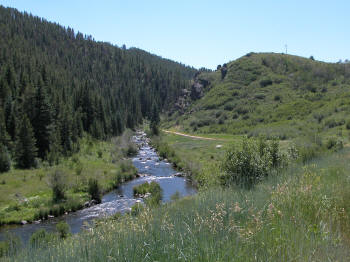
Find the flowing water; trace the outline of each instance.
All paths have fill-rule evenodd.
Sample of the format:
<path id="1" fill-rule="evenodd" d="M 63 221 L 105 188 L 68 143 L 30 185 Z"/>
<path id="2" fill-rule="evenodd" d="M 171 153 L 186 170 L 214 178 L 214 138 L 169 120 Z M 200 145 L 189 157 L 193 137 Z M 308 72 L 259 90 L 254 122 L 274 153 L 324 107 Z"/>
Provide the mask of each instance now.
<path id="1" fill-rule="evenodd" d="M 91 207 L 74 212 L 68 214 L 60 217 L 50 219 L 38 224 L 29 224 L 21 226 L 11 226 L 5 227 L 0 230 L 0 240 L 5 239 L 5 232 L 8 231 L 17 235 L 26 243 L 32 234 L 39 229 L 43 228 L 49 231 L 54 231 L 57 223 L 63 221 L 68 223 L 73 234 L 81 231 L 85 223 L 89 223 L 94 219 L 112 215 L 118 212 L 124 213 L 130 210 L 131 206 L 135 204 L 137 200 L 142 201 L 142 199 L 133 198 L 133 187 L 140 184 L 147 182 L 155 181 L 160 184 L 163 191 L 163 202 L 169 202 L 172 195 L 179 191 L 180 197 L 191 195 L 196 193 L 196 189 L 192 186 L 190 182 L 183 177 L 176 176 L 176 172 L 167 161 L 160 160 L 155 150 L 151 148 L 144 133 L 138 132 L 134 137 L 134 141 L 140 148 L 136 157 L 132 159 L 134 165 L 138 170 L 140 177 L 121 185 L 118 189 L 104 195 L 102 199 L 102 203 Z"/>

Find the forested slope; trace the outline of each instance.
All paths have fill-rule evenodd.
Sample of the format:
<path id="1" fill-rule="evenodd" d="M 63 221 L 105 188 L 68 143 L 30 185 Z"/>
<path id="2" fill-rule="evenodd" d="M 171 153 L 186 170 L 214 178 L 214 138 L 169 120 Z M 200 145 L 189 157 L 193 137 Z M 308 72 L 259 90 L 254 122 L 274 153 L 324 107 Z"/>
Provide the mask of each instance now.
<path id="1" fill-rule="evenodd" d="M 94 41 L 91 37 L 26 13 L 21 13 L 13 9 L 0 7 L 0 135 L 1 153 L 4 159 L 11 154 L 19 167 L 32 167 L 36 156 L 53 160 L 59 155 L 68 155 L 78 147 L 76 142 L 83 132 L 87 132 L 96 138 L 101 139 L 120 134 L 126 128 L 133 128 L 145 118 L 149 117 L 151 111 L 160 111 L 172 104 L 187 85 L 196 70 L 135 48 L 119 48 L 108 43 Z"/>

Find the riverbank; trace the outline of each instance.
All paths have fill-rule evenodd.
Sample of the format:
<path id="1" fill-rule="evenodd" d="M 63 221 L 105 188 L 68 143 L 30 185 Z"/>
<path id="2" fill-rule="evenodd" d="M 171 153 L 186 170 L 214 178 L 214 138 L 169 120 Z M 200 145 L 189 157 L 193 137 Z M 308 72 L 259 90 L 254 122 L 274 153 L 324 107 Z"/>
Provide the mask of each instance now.
<path id="1" fill-rule="evenodd" d="M 149 146 L 149 140 L 144 132 L 136 132 L 131 141 L 137 146 L 138 150 L 137 154 L 131 158 L 132 163 L 138 171 L 138 175 L 133 179 L 127 182 L 125 181 L 112 191 L 102 196 L 101 203 L 73 212 L 41 222 L 41 223 L 28 224 L 23 226 L 16 226 L 4 228 L 0 232 L 0 239 L 5 241 L 0 241 L 0 245 L 8 242 L 8 236 L 3 232 L 7 231 L 20 239 L 22 243 L 26 244 L 34 233 L 38 232 L 38 230 L 43 230 L 46 232 L 55 232 L 56 224 L 60 222 L 65 222 L 73 234 L 81 232 L 87 225 L 91 226 L 96 225 L 94 220 L 103 221 L 108 217 L 113 220 L 116 212 L 118 215 L 131 212 L 133 214 L 135 204 L 143 205 L 143 201 L 148 206 L 158 206 L 159 202 L 166 203 L 170 201 L 175 197 L 178 198 L 194 194 L 197 192 L 185 178 L 176 176 L 176 171 L 172 169 L 169 162 L 161 161 L 153 148 Z M 151 195 L 145 196 L 142 194 L 135 195 L 135 188 L 146 186 L 147 185 L 157 185 L 158 192 L 151 190 Z"/>
<path id="2" fill-rule="evenodd" d="M 136 216 L 124 216 L 114 220 L 101 221 L 98 227 L 56 244 L 47 246 L 43 249 L 25 249 L 7 261 L 46 261 L 53 258 L 57 261 L 93 261 L 97 258 L 101 260 L 130 261 L 141 261 L 146 257 L 151 261 L 290 261 L 346 261 L 350 260 L 348 236 L 350 232 L 349 218 L 350 208 L 348 200 L 350 189 L 348 158 L 350 149 L 346 148 L 342 151 L 311 161 L 307 166 L 296 164 L 263 181 L 250 191 L 238 187 L 228 188 L 211 188 L 194 196 L 185 198 L 153 209 L 146 208 Z"/>
<path id="3" fill-rule="evenodd" d="M 203 186 L 204 184 L 208 182 L 208 179 L 203 177 L 207 175 L 206 173 L 212 171 L 213 167 L 221 162 L 228 148 L 233 145 L 240 145 L 240 144 L 244 136 L 232 135 L 226 135 L 218 134 L 217 138 L 215 134 L 203 136 L 198 136 L 181 133 L 170 131 L 166 132 L 163 130 L 159 136 L 152 137 L 151 142 L 161 157 L 168 160 L 176 169 L 187 177 L 191 179 L 192 183 L 197 187 Z"/>
<path id="4" fill-rule="evenodd" d="M 51 217 L 78 210 L 89 205 L 90 197 L 88 191 L 88 182 L 90 178 L 98 179 L 100 191 L 102 193 L 108 192 L 117 187 L 123 182 L 136 177 L 137 173 L 130 160 L 126 160 L 128 152 L 128 141 L 131 137 L 131 134 L 127 134 L 120 138 L 111 140 L 107 142 L 96 141 L 87 137 L 83 138 L 80 142 L 80 148 L 79 152 L 68 158 L 62 160 L 58 165 L 52 166 L 42 163 L 40 168 L 29 170 L 19 170 L 15 169 L 0 175 L 0 225 L 13 224 L 23 224 L 36 221 L 37 224 L 44 219 Z M 53 202 L 52 187 L 50 180 L 50 176 L 58 170 L 62 177 L 62 185 L 65 195 L 64 200 Z"/>

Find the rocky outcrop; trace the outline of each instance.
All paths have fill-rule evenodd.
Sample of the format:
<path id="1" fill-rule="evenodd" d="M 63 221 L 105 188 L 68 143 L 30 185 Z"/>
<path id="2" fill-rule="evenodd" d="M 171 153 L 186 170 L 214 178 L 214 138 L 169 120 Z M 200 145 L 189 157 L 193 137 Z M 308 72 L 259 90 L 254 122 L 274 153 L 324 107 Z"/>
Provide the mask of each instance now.
<path id="1" fill-rule="evenodd" d="M 221 74 L 221 79 L 222 81 L 225 77 L 227 73 L 227 64 L 225 64 L 220 68 Z"/>
<path id="2" fill-rule="evenodd" d="M 201 74 L 198 71 L 195 75 L 191 85 L 190 90 L 186 89 L 181 89 L 181 94 L 174 105 L 173 109 L 170 113 L 178 112 L 182 115 L 184 113 L 191 103 L 191 102 L 199 99 L 203 96 L 205 92 L 207 87 L 209 86 L 210 82 L 204 79 L 200 78 Z"/>
<path id="3" fill-rule="evenodd" d="M 94 200 L 92 200 L 85 202 L 83 206 L 85 207 L 83 208 L 87 208 L 95 205 L 98 204 L 98 201 L 93 199 Z"/>
<path id="4" fill-rule="evenodd" d="M 197 77 L 194 80 L 194 82 L 191 87 L 191 92 L 190 96 L 192 100 L 196 100 L 200 98 L 204 95 L 204 91 L 207 86 L 209 85 L 209 81 L 205 80 L 206 79 L 201 79 Z"/>

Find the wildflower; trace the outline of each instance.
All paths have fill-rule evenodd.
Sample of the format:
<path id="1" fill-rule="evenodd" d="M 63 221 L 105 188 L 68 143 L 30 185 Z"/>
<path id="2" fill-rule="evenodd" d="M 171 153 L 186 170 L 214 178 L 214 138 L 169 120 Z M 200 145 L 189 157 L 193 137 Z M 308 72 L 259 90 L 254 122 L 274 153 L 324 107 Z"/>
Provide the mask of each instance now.
<path id="1" fill-rule="evenodd" d="M 281 218 L 283 216 L 281 211 L 279 210 L 278 209 L 277 213 Z"/>

